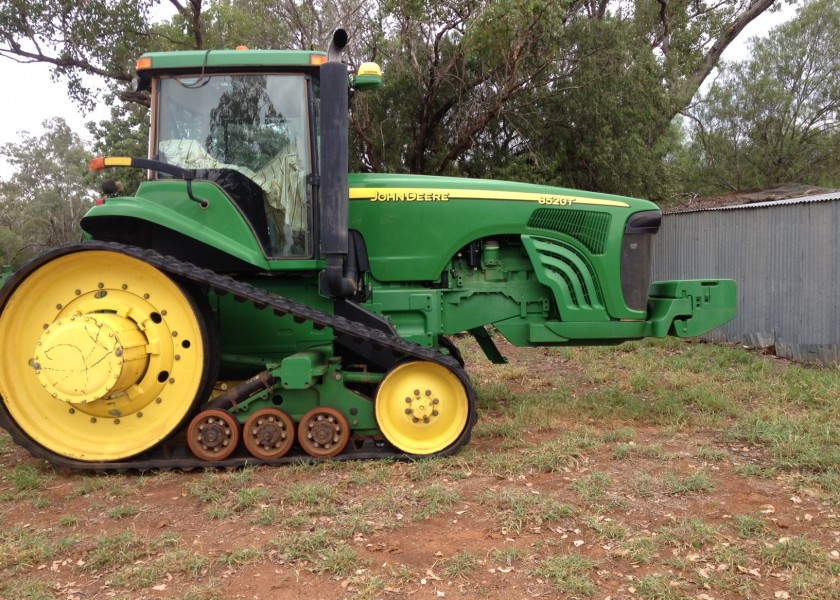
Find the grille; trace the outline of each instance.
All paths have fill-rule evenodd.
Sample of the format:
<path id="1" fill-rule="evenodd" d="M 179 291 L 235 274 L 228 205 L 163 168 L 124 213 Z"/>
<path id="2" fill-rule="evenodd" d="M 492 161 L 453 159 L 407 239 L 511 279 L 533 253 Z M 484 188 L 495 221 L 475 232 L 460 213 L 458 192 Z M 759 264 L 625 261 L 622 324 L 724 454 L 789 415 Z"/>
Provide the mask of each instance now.
<path id="1" fill-rule="evenodd" d="M 604 253 L 611 217 L 609 213 L 594 211 L 571 209 L 560 209 L 542 208 L 534 211 L 527 224 L 528 228 L 547 230 L 567 235 L 579 241 L 593 254 L 600 255 Z"/>

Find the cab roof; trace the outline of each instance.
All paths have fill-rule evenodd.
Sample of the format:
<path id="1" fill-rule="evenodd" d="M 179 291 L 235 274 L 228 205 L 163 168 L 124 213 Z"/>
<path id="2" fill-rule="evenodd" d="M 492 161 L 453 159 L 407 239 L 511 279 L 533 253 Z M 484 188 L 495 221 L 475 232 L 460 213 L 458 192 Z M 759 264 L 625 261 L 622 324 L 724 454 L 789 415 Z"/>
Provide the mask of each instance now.
<path id="1" fill-rule="evenodd" d="M 137 70 L 139 74 L 144 75 L 167 71 L 192 73 L 201 71 L 210 72 L 228 71 L 236 69 L 259 70 L 269 70 L 273 68 L 296 67 L 316 67 L 326 60 L 327 54 L 319 51 L 227 49 L 225 50 L 209 50 L 145 53 L 138 59 Z"/>

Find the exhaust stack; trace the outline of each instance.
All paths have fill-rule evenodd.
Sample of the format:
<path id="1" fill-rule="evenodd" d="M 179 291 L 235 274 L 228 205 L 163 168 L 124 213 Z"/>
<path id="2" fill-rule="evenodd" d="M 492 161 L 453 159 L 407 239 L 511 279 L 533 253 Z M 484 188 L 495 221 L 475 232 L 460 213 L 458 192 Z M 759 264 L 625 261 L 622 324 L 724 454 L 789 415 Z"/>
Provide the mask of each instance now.
<path id="1" fill-rule="evenodd" d="M 326 269 L 320 273 L 320 290 L 323 295 L 334 298 L 346 298 L 355 293 L 357 275 L 354 268 L 348 268 L 347 262 L 348 248 L 348 156 L 349 148 L 348 135 L 349 123 L 348 110 L 349 78 L 347 66 L 340 60 L 349 35 L 342 29 L 337 29 L 334 33 L 328 52 L 328 61 L 320 66 L 321 171 L 320 202 L 320 213 L 321 251 L 326 260 Z"/>

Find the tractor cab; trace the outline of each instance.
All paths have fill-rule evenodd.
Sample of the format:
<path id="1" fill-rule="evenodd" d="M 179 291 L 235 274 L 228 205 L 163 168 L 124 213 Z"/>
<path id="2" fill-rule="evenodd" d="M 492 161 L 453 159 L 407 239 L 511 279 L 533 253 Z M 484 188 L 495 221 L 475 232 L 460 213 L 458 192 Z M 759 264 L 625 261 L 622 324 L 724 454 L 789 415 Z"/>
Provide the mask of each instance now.
<path id="1" fill-rule="evenodd" d="M 317 119 L 318 104 L 312 78 L 303 73 L 220 73 L 200 76 L 186 75 L 165 75 L 156 80 L 156 92 L 153 96 L 155 117 L 151 143 L 153 158 L 161 162 L 194 171 L 197 177 L 218 183 L 235 202 L 253 227 L 267 255 L 276 258 L 313 256 L 312 222 L 314 189 L 313 165 L 317 163 L 314 123 Z"/>
<path id="2" fill-rule="evenodd" d="M 235 49 L 206 51 L 146 53 L 138 60 L 133 89 L 151 91 L 150 153 L 147 159 L 113 157 L 93 160 L 90 168 L 125 166 L 149 169 L 149 182 L 140 187 L 147 200 L 162 194 L 167 182 L 186 180 L 186 196 L 208 212 L 206 219 L 195 212 L 195 206 L 180 209 L 184 217 L 199 225 L 210 218 L 231 219 L 193 191 L 214 183 L 213 194 L 222 193 L 251 231 L 259 256 L 241 256 L 246 263 L 257 266 L 267 261 L 283 260 L 289 266 L 320 260 L 330 274 L 322 277 L 325 295 L 350 293 L 343 264 L 347 253 L 347 164 L 348 96 L 350 88 L 361 91 L 381 86 L 381 71 L 377 65 L 365 62 L 353 77 L 341 58 L 348 34 L 338 29 L 327 52 Z M 174 236 L 144 224 L 154 242 L 135 240 L 136 245 L 167 249 Z M 91 213 L 82 225 L 106 240 L 116 224 L 111 220 L 95 224 Z M 240 238 L 231 245 L 248 245 Z M 214 246 L 193 233 L 205 246 Z"/>

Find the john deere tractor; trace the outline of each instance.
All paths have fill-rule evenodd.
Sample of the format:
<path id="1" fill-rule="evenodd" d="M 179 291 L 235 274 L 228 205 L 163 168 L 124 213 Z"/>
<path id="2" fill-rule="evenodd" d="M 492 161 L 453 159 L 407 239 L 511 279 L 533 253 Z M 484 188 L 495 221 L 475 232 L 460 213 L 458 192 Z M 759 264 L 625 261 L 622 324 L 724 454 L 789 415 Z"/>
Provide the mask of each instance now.
<path id="1" fill-rule="evenodd" d="M 648 337 L 701 335 L 734 317 L 735 284 L 726 280 L 650 281 L 651 241 L 660 225 L 661 212 L 645 200 L 535 185 L 438 177 L 348 173 L 348 94 L 378 87 L 382 74 L 376 65 L 367 62 L 352 74 L 340 57 L 348 36 L 338 29 L 328 51 L 219 50 L 144 54 L 137 63 L 136 87 L 151 93 L 151 135 L 148 158 L 108 157 L 92 160 L 91 168 L 121 167 L 147 170 L 147 178 L 133 197 L 121 197 L 116 187 L 81 219 L 85 240 L 45 252 L 15 272 L 4 272 L 0 303 L 0 423 L 20 446 L 57 465 L 92 470 L 273 464 L 302 459 L 447 456 L 467 443 L 477 418 L 475 392 L 451 335 L 469 331 L 492 362 L 504 362 L 493 337 L 502 336 L 518 347 L 611 344 Z"/>

